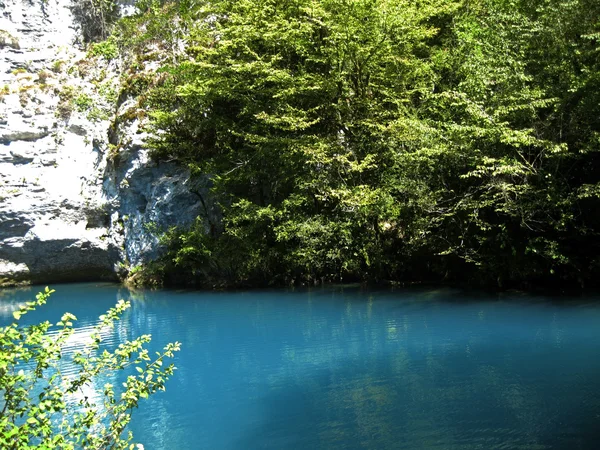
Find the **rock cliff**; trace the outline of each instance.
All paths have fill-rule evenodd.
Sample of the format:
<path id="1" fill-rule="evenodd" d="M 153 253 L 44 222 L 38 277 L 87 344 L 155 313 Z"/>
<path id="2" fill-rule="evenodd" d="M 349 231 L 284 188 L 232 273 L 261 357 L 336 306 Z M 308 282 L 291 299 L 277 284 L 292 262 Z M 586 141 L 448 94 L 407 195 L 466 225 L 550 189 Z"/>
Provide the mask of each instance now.
<path id="1" fill-rule="evenodd" d="M 120 87 L 118 62 L 90 62 L 80 43 L 81 31 L 73 18 L 71 0 L 0 0 L 0 285 L 28 282 L 49 282 L 83 280 L 116 279 L 133 267 L 157 257 L 160 252 L 158 233 L 174 225 L 187 225 L 213 207 L 206 200 L 208 193 L 201 190 L 184 169 L 171 164 L 156 164 L 150 160 L 137 119 L 116 127 L 114 118 L 130 107 L 127 96 L 118 95 Z M 120 143 L 118 158 L 111 154 L 111 144 L 114 140 Z"/>

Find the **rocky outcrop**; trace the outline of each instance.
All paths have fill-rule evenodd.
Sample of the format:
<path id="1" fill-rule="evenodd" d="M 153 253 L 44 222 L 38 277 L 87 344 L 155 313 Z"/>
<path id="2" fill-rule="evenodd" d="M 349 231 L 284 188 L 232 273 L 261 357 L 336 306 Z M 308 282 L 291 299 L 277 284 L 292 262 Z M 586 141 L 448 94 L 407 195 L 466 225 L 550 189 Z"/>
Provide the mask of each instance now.
<path id="1" fill-rule="evenodd" d="M 70 0 L 47 0 L 41 3 L 24 0 L 0 0 L 3 16 L 0 20 L 0 285 L 22 282 L 50 282 L 76 280 L 116 279 L 130 268 L 156 258 L 160 253 L 159 234 L 171 226 L 190 224 L 199 215 L 214 215 L 216 208 L 211 203 L 204 183 L 192 180 L 186 170 L 169 163 L 156 164 L 150 160 L 137 119 L 114 127 L 114 117 L 129 107 L 127 97 L 114 95 L 119 89 L 118 64 L 106 62 L 90 64 L 86 55 L 78 45 L 78 31 L 71 14 Z M 111 151 L 110 139 L 121 142 L 117 159 Z M 115 103 L 118 96 L 122 106 Z"/>
<path id="2" fill-rule="evenodd" d="M 151 161 L 148 149 L 144 147 L 144 134 L 138 131 L 139 120 L 115 130 L 127 144 L 116 157 L 106 165 L 103 186 L 103 191 L 111 206 L 113 222 L 112 231 L 122 227 L 125 260 L 131 268 L 155 259 L 161 254 L 160 236 L 172 226 L 189 226 L 199 217 L 207 223 L 219 220 L 218 209 L 208 189 L 207 178 L 191 178 L 189 171 L 173 163 Z"/>

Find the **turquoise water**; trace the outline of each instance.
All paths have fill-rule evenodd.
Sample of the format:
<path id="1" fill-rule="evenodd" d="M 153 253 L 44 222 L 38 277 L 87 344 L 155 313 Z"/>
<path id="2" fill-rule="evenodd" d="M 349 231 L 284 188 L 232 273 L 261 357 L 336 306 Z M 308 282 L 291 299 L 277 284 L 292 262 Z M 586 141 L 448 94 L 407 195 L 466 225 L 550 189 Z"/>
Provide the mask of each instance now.
<path id="1" fill-rule="evenodd" d="M 132 431 L 147 450 L 224 449 L 420 449 L 600 449 L 600 298 L 562 300 L 518 295 L 484 296 L 449 290 L 362 290 L 358 288 L 328 288 L 298 291 L 264 291 L 221 293 L 162 291 L 135 293 L 113 285 L 78 284 L 54 286 L 58 291 L 35 319 L 58 320 L 63 311 L 73 312 L 79 319 L 79 335 L 83 339 L 99 315 L 121 298 L 132 300 L 133 306 L 108 340 L 109 345 L 147 332 L 153 335 L 152 351 L 171 341 L 180 340 L 183 349 L 175 360 L 179 369 L 165 391 L 146 401 L 134 415 Z M 0 322 L 8 322 L 14 303 L 32 298 L 36 289 L 0 291 Z"/>

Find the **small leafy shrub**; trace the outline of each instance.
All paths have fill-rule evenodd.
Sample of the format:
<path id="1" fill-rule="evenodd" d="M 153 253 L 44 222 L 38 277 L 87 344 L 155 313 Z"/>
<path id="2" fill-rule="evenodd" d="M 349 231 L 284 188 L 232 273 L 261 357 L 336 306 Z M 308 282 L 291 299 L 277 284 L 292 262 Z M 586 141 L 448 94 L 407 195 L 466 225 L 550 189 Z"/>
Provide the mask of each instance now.
<path id="1" fill-rule="evenodd" d="M 118 98 L 118 91 L 115 86 L 113 82 L 109 80 L 108 82 L 98 84 L 98 92 L 109 104 L 113 106 L 117 104 Z"/>
<path id="2" fill-rule="evenodd" d="M 59 102 L 56 109 L 55 114 L 58 117 L 66 120 L 70 117 L 74 110 L 74 106 L 75 88 L 70 85 L 66 85 L 58 92 L 59 98 Z"/>
<path id="3" fill-rule="evenodd" d="M 109 113 L 103 109 L 96 106 L 94 106 L 90 108 L 88 112 L 87 117 L 90 121 L 97 121 L 108 120 L 110 117 Z"/>
<path id="4" fill-rule="evenodd" d="M 55 60 L 52 64 L 50 68 L 54 73 L 61 73 L 66 63 L 66 61 L 62 60 Z"/>
<path id="5" fill-rule="evenodd" d="M 91 44 L 87 53 L 88 57 L 101 57 L 109 61 L 117 58 L 119 53 L 116 45 L 113 40 L 108 40 Z"/>
<path id="6" fill-rule="evenodd" d="M 107 160 L 115 165 L 118 165 L 120 161 L 120 152 L 123 147 L 122 143 L 116 144 L 109 143 L 108 147 L 108 151 Z"/>
<path id="7" fill-rule="evenodd" d="M 4 405 L 0 412 L 0 448 L 17 450 L 33 448 L 48 449 L 134 449 L 132 433 L 126 431 L 132 412 L 140 400 L 164 389 L 165 383 L 175 370 L 173 364 L 162 366 L 165 360 L 173 357 L 180 347 L 178 342 L 169 344 L 152 359 L 144 347 L 151 339 L 148 334 L 120 344 L 115 350 L 100 349 L 103 332 L 112 328 L 130 306 L 129 302 L 120 301 L 102 317 L 91 335 L 88 344 L 68 362 L 77 368 L 68 375 L 61 371 L 66 362 L 61 362 L 64 347 L 74 332 L 73 323 L 77 318 L 67 312 L 55 326 L 47 321 L 35 325 L 23 326 L 20 321 L 24 315 L 45 304 L 53 291 L 47 288 L 33 300 L 13 312 L 14 322 L 0 329 L 0 404 Z M 105 375 L 126 370 L 135 368 L 120 388 L 107 383 L 102 387 L 101 400 L 94 401 L 81 393 L 87 388 L 94 389 Z"/>
<path id="8" fill-rule="evenodd" d="M 122 90 L 125 94 L 135 96 L 140 95 L 152 87 L 155 81 L 155 75 L 151 73 L 143 72 L 134 72 L 126 77 L 123 82 Z"/>
<path id="9" fill-rule="evenodd" d="M 89 95 L 85 93 L 82 93 L 75 97 L 73 101 L 78 111 L 83 112 L 90 110 L 93 106 L 94 104 L 93 100 Z"/>
<path id="10" fill-rule="evenodd" d="M 71 68 L 73 73 L 74 74 L 78 74 L 78 77 L 85 78 L 91 75 L 96 66 L 93 60 L 87 59 L 81 59 L 75 63 L 75 65 Z"/>
<path id="11" fill-rule="evenodd" d="M 69 118 L 73 112 L 74 109 L 72 104 L 68 102 L 61 101 L 57 106 L 55 113 L 56 116 L 65 120 Z"/>

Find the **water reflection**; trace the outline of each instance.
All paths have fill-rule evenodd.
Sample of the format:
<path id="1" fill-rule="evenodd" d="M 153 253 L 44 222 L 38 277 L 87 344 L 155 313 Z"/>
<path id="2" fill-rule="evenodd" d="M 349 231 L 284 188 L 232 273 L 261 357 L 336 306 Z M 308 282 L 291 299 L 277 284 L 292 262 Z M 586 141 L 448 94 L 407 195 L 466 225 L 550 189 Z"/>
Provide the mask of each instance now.
<path id="1" fill-rule="evenodd" d="M 132 429 L 148 449 L 357 448 L 432 448 L 449 449 L 528 448 L 597 448 L 600 426 L 600 326 L 600 310 L 593 301 L 565 304 L 518 296 L 466 298 L 459 291 L 365 291 L 351 288 L 288 292 L 191 293 L 174 291 L 132 292 L 111 286 L 59 286 L 51 314 L 69 311 L 79 316 L 83 334 L 99 315 L 121 298 L 132 299 L 133 308 L 114 331 L 112 345 L 145 333 L 153 334 L 152 351 L 157 351 L 167 342 L 178 340 L 184 344 L 175 364 L 180 368 L 167 387 L 167 393 L 152 398 L 135 414 Z"/>

